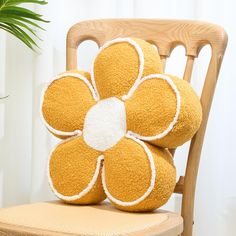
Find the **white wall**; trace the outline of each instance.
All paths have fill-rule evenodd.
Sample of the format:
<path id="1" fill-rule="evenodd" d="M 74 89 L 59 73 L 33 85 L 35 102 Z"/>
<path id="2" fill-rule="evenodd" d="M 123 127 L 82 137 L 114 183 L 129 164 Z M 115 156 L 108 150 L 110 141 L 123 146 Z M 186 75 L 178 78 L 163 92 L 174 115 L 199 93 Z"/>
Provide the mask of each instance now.
<path id="1" fill-rule="evenodd" d="M 220 75 L 215 97 L 213 103 L 201 159 L 196 195 L 195 218 L 195 235 L 207 236 L 214 235 L 223 236 L 221 235 L 234 236 L 236 231 L 236 178 L 235 174 L 236 158 L 233 149 L 236 143 L 234 135 L 236 131 L 236 108 L 235 103 L 236 73 L 234 69 L 236 46 L 236 29 L 233 22 L 236 22 L 236 16 L 235 12 L 236 4 L 234 0 L 210 0 L 206 1 L 200 0 L 183 0 L 179 1 L 169 0 L 73 0 L 50 0 L 48 5 L 36 9 L 52 22 L 45 26 L 48 31 L 40 33 L 44 40 L 40 45 L 42 49 L 39 55 L 34 54 L 13 37 L 0 32 L 0 94 L 5 93 L 10 95 L 9 99 L 0 102 L 0 204 L 6 206 L 33 201 L 53 199 L 45 177 L 45 162 L 50 151 L 57 141 L 44 128 L 39 118 L 38 108 L 39 104 L 39 94 L 44 83 L 57 73 L 65 70 L 65 39 L 68 28 L 73 24 L 86 19 L 97 18 L 115 18 L 119 17 L 196 19 L 214 22 L 225 27 L 229 35 L 229 43 Z M 209 59 L 210 48 L 206 46 L 200 56 L 193 74 L 193 85 L 199 92 L 206 70 L 206 65 Z M 80 59 L 79 66 L 85 69 L 89 69 L 93 57 L 97 50 L 96 44 L 89 42 L 83 44 L 79 50 Z M 184 53 L 182 46 L 173 51 L 173 57 L 167 65 L 168 72 L 181 76 L 184 60 L 179 59 Z M 179 176 L 184 173 L 186 146 L 179 149 L 175 158 Z M 172 210 L 179 210 L 180 196 L 174 195 L 166 207 Z"/>

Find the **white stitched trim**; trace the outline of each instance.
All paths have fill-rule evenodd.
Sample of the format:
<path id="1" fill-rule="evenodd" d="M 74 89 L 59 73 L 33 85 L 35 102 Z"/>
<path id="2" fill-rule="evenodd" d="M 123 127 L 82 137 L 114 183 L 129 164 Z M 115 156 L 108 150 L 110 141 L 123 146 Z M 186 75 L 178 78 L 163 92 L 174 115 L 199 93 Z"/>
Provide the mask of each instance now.
<path id="1" fill-rule="evenodd" d="M 138 53 L 140 66 L 139 67 L 139 73 L 137 78 L 136 81 L 139 81 L 141 78 L 143 73 L 144 67 L 144 57 L 143 52 L 140 46 L 135 41 L 130 38 L 118 38 L 111 40 L 106 43 L 101 47 L 100 48 L 92 64 L 91 73 L 91 78 L 92 84 L 95 90 L 96 94 L 98 98 L 100 97 L 97 89 L 94 74 L 94 67 L 96 59 L 101 52 L 102 51 L 106 48 L 114 44 L 122 42 L 127 42 L 133 46 L 136 49 L 137 53 Z"/>
<path id="2" fill-rule="evenodd" d="M 94 90 L 94 89 L 88 80 L 82 75 L 75 73 L 64 73 L 55 77 L 46 85 L 41 94 L 40 105 L 40 115 L 41 119 L 48 130 L 57 135 L 64 136 L 82 135 L 82 131 L 80 130 L 75 130 L 70 132 L 62 131 L 56 129 L 49 125 L 45 119 L 43 115 L 43 114 L 42 110 L 45 93 L 49 86 L 56 80 L 69 76 L 80 79 L 81 80 L 87 85 L 90 90 L 93 97 L 95 101 L 98 101 L 98 99 Z"/>
<path id="3" fill-rule="evenodd" d="M 126 95 L 121 98 L 125 101 L 129 99 L 134 93 L 140 84 L 149 79 L 162 79 L 166 81 L 170 86 L 174 92 L 176 96 L 176 112 L 174 117 L 172 121 L 169 125 L 166 130 L 165 129 L 162 133 L 152 136 L 143 136 L 138 134 L 131 131 L 128 131 L 128 135 L 129 134 L 139 139 L 146 140 L 144 141 L 149 141 L 162 138 L 168 134 L 173 128 L 174 126 L 177 122 L 179 116 L 181 104 L 181 98 L 180 93 L 176 86 L 170 77 L 166 75 L 160 74 L 152 74 L 142 78 L 139 82 L 134 84 L 127 95 Z"/>
<path id="4" fill-rule="evenodd" d="M 104 156 L 102 155 L 99 156 L 97 160 L 97 163 L 95 171 L 93 176 L 91 180 L 88 184 L 86 188 L 84 189 L 78 194 L 71 196 L 66 196 L 61 194 L 54 188 L 51 177 L 50 172 L 50 162 L 52 154 L 59 145 L 71 140 L 78 137 L 73 137 L 66 140 L 64 140 L 57 145 L 56 146 L 51 152 L 48 159 L 47 167 L 47 171 L 48 181 L 51 188 L 54 194 L 59 198 L 66 201 L 72 201 L 77 200 L 81 198 L 87 194 L 93 187 L 96 182 L 99 175 L 100 170 L 102 161 L 104 160 Z"/>
<path id="5" fill-rule="evenodd" d="M 109 199 L 119 205 L 124 206 L 133 206 L 139 203 L 147 198 L 153 190 L 155 186 L 156 176 L 156 171 L 153 157 L 151 152 L 144 142 L 135 138 L 128 134 L 126 134 L 126 137 L 131 139 L 133 140 L 142 146 L 147 155 L 150 165 L 151 172 L 151 176 L 150 185 L 146 192 L 140 197 L 137 199 L 133 201 L 127 202 L 122 201 L 118 199 L 117 199 L 111 195 L 106 185 L 105 176 L 105 169 L 103 164 L 102 173 L 102 182 L 104 190 Z"/>

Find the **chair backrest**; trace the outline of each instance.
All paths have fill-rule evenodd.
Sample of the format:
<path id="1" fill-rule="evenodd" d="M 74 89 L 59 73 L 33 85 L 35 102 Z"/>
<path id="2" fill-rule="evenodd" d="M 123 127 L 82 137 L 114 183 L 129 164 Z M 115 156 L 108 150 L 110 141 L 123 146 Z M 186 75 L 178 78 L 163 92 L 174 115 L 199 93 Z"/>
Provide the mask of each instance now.
<path id="1" fill-rule="evenodd" d="M 183 235 L 188 236 L 192 235 L 193 214 L 195 189 L 201 151 L 209 113 L 220 68 L 223 57 L 227 44 L 227 35 L 222 27 L 212 24 L 203 22 L 187 20 L 166 20 L 144 19 L 108 19 L 104 20 L 92 20 L 79 23 L 72 26 L 67 35 L 67 69 L 77 69 L 77 49 L 81 42 L 88 40 L 94 40 L 99 46 L 103 45 L 106 41 L 119 37 L 137 37 L 148 41 L 157 46 L 164 68 L 166 63 L 166 59 L 170 56 L 171 52 L 176 46 L 181 45 L 185 47 L 187 59 L 183 79 L 190 82 L 195 58 L 197 57 L 202 47 L 208 44 L 211 46 L 212 52 L 201 95 L 201 100 L 203 112 L 203 120 L 200 128 L 191 141 L 186 167 L 185 176 L 181 176 L 176 185 L 175 192 L 183 195 L 182 202 L 182 215 L 184 219 L 184 230 Z"/>

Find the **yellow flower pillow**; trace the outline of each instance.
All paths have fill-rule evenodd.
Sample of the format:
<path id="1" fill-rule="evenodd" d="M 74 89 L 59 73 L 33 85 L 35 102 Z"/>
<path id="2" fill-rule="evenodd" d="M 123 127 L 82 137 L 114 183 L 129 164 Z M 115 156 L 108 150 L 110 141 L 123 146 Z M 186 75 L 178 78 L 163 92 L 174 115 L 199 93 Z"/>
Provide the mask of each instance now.
<path id="1" fill-rule="evenodd" d="M 200 126 L 202 114 L 199 100 L 189 83 L 171 75 L 163 74 L 162 64 L 157 51 L 152 45 L 143 40 L 135 38 L 119 38 L 108 42 L 100 48 L 99 52 L 95 59 L 91 73 L 80 71 L 68 71 L 57 76 L 47 87 L 43 93 L 41 108 L 41 114 L 44 122 L 49 131 L 63 140 L 51 153 L 48 165 L 48 174 L 50 186 L 57 197 L 69 203 L 80 204 L 94 204 L 102 201 L 107 197 L 117 208 L 128 211 L 147 211 L 155 209 L 167 202 L 174 189 L 176 181 L 176 172 L 172 157 L 167 148 L 174 148 L 191 139 Z"/>

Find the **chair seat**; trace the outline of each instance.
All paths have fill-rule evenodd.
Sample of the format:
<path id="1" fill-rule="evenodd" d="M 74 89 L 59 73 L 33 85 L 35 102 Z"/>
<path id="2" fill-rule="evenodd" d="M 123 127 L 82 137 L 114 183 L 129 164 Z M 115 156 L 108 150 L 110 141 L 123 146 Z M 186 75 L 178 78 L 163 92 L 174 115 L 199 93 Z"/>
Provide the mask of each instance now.
<path id="1" fill-rule="evenodd" d="M 106 202 L 99 205 L 89 206 L 80 206 L 63 204 L 59 201 L 54 201 L 52 202 L 43 202 L 7 208 L 0 210 L 0 235 L 3 236 L 31 236 L 45 235 L 49 236 L 82 235 L 94 236 L 96 235 L 103 236 L 134 235 L 136 236 L 141 235 L 176 236 L 182 233 L 183 227 L 183 218 L 177 214 L 161 210 L 157 210 L 150 213 L 129 213 L 120 211 L 116 209 L 110 204 Z"/>

